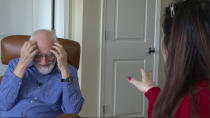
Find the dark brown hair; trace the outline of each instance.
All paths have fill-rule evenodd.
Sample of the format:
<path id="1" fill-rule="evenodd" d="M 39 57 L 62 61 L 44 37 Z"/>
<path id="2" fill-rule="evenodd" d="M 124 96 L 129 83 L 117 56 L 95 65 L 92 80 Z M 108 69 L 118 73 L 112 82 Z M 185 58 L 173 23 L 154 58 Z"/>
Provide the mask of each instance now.
<path id="1" fill-rule="evenodd" d="M 165 34 L 164 42 L 166 49 L 167 47 L 168 54 L 166 62 L 166 81 L 164 87 L 159 96 L 153 108 L 152 116 L 155 118 L 170 118 L 174 116 L 181 100 L 183 99 L 187 92 L 190 94 L 191 106 L 191 113 L 192 117 L 199 117 L 197 110 L 197 106 L 193 89 L 193 85 L 205 77 L 209 76 L 210 72 L 210 26 L 210 0 L 186 0 L 186 1 L 179 3 L 174 4 L 175 12 L 175 16 L 171 17 L 170 7 L 166 8 L 165 17 L 163 24 L 163 30 Z M 199 74 L 199 78 L 195 78 L 195 74 Z"/>

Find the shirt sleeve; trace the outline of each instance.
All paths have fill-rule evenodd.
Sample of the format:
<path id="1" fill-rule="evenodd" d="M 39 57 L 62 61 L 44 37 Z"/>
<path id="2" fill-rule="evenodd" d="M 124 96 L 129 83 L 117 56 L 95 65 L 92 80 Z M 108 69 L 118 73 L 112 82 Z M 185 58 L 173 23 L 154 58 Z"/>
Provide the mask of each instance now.
<path id="1" fill-rule="evenodd" d="M 199 116 L 202 118 L 209 118 L 210 116 L 210 92 L 208 87 L 206 87 L 206 88 L 202 90 L 196 95 L 196 99 L 197 103 Z"/>
<path id="2" fill-rule="evenodd" d="M 11 61 L 8 65 L 8 67 L 3 77 L 0 87 L 0 111 L 7 111 L 11 109 L 16 103 L 16 102 L 19 92 L 22 82 L 22 79 L 19 78 L 15 76 L 13 72 L 15 67 L 16 67 L 16 65 L 15 61 Z"/>
<path id="3" fill-rule="evenodd" d="M 73 80 L 70 82 L 62 82 L 62 87 L 63 91 L 62 96 L 62 109 L 64 113 L 75 114 L 79 114 L 81 110 L 84 100 L 84 99 L 81 93 L 78 81 L 77 70 L 75 68 L 71 67 L 70 70 L 71 75 L 73 76 Z"/>
<path id="4" fill-rule="evenodd" d="M 150 88 L 145 94 L 146 98 L 147 98 L 149 103 L 148 108 L 148 118 L 151 118 L 152 113 L 152 109 L 156 100 L 158 95 L 159 95 L 160 91 L 160 88 L 158 87 L 152 87 L 154 88 Z"/>

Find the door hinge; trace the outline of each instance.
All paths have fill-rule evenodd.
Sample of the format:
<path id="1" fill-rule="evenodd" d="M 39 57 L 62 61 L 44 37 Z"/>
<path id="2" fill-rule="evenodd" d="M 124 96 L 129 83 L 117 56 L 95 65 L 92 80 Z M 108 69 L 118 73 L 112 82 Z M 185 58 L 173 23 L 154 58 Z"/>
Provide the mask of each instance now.
<path id="1" fill-rule="evenodd" d="M 106 108 L 105 104 L 103 104 L 102 109 L 103 116 L 106 112 Z"/>
<path id="2" fill-rule="evenodd" d="M 104 38 L 106 41 L 106 30 L 104 33 Z"/>
<path id="3" fill-rule="evenodd" d="M 108 34 L 106 30 L 104 33 L 104 39 L 107 40 L 108 36 Z"/>

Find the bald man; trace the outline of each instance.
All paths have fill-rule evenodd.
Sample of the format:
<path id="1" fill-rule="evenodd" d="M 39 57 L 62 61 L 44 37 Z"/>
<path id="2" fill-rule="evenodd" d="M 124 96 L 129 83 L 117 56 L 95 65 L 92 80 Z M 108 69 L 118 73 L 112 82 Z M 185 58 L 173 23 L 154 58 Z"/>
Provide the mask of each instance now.
<path id="1" fill-rule="evenodd" d="M 77 114 L 79 113 L 82 107 L 84 100 L 81 93 L 78 82 L 77 71 L 75 68 L 67 63 L 67 54 L 63 47 L 57 42 L 56 37 L 54 33 L 48 30 L 38 30 L 34 32 L 29 41 L 25 42 L 22 47 L 20 53 L 20 58 L 12 60 L 8 65 L 8 68 L 4 74 L 2 82 L 0 86 L 0 117 L 54 117 L 62 113 Z"/>

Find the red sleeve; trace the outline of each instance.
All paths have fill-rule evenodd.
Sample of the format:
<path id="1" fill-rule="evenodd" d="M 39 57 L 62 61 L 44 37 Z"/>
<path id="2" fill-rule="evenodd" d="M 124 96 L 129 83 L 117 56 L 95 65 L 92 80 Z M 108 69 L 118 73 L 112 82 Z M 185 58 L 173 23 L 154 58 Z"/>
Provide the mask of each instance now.
<path id="1" fill-rule="evenodd" d="M 202 90 L 196 95 L 196 99 L 198 107 L 198 112 L 201 118 L 209 118 L 210 116 L 210 92 L 208 88 L 206 88 Z"/>
<path id="2" fill-rule="evenodd" d="M 148 110 L 148 118 L 151 118 L 152 109 L 157 97 L 158 96 L 160 92 L 160 88 L 158 87 L 152 87 L 154 88 L 150 88 L 145 94 L 146 98 L 147 98 L 149 103 Z"/>

